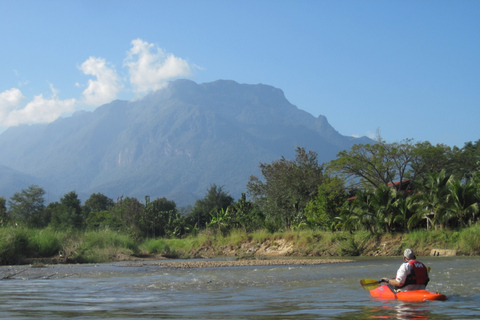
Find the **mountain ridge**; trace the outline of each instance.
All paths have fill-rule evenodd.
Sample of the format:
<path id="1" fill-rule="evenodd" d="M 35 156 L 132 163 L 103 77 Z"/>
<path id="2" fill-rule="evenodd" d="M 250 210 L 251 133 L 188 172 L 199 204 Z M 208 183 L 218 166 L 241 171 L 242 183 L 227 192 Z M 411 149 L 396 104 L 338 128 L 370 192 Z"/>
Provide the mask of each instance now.
<path id="1" fill-rule="evenodd" d="M 92 193 L 100 192 L 114 199 L 120 196 L 132 196 L 141 199 L 148 194 L 152 198 L 164 196 L 175 201 L 180 205 L 190 204 L 202 197 L 211 184 L 221 185 L 236 198 L 245 190 L 249 175 L 258 174 L 259 162 L 270 162 L 281 157 L 293 158 L 297 146 L 318 152 L 320 163 L 332 160 L 339 151 L 350 148 L 354 143 L 370 143 L 371 139 L 347 137 L 340 134 L 329 124 L 325 116 L 315 117 L 291 104 L 280 89 L 264 84 L 240 84 L 231 80 L 221 80 L 200 84 L 184 79 L 171 82 L 165 89 L 156 91 L 139 100 L 133 101 L 116 100 L 102 106 L 91 112 L 79 112 L 67 118 L 61 118 L 49 124 L 22 126 L 8 129 L 0 135 L 0 164 L 24 175 L 34 177 L 45 184 L 44 188 L 59 196 L 74 190 L 85 200 Z"/>

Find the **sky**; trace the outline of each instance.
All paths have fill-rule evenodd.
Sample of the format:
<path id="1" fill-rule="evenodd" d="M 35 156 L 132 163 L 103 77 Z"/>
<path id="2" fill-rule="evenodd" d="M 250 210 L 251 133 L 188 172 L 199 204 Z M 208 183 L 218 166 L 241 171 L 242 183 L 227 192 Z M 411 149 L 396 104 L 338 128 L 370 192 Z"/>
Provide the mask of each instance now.
<path id="1" fill-rule="evenodd" d="M 53 1 L 0 0 L 0 131 L 22 124 L 49 123 L 60 117 L 67 117 L 80 110 L 90 111 L 115 99 L 131 100 L 138 99 L 178 78 L 188 79 L 201 83 L 223 79 L 249 84 L 266 84 L 281 89 L 292 104 L 316 117 L 323 115 L 341 135 L 375 137 L 379 134 L 387 142 L 400 142 L 406 139 L 463 147 L 465 142 L 480 140 L 480 0 L 397 1 L 341 0 L 337 1 L 311 0 L 179 0 L 165 1 L 85 0 Z"/>

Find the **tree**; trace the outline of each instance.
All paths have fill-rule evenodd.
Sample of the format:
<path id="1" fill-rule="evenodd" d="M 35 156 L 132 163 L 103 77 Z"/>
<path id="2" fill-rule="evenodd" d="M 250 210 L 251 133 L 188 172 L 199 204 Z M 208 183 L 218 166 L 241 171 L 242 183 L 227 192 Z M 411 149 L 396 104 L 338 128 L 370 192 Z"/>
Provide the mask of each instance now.
<path id="1" fill-rule="evenodd" d="M 225 236 L 230 229 L 231 227 L 230 221 L 231 219 L 231 214 L 229 211 L 229 206 L 225 211 L 222 207 L 222 209 L 216 213 L 214 214 L 210 213 L 211 217 L 210 222 L 206 223 L 208 227 L 214 229 L 217 233 L 217 231 L 221 233 L 221 234 Z"/>
<path id="2" fill-rule="evenodd" d="M 264 214 L 267 227 L 271 232 L 282 228 L 286 229 L 290 228 L 293 224 L 298 224 L 305 220 L 304 211 L 308 202 L 314 199 L 318 191 L 318 186 L 323 182 L 323 167 L 318 164 L 317 153 L 312 151 L 306 152 L 304 148 L 297 147 L 296 151 L 297 155 L 295 161 L 282 158 L 269 164 L 261 163 L 260 168 L 264 181 L 255 176 L 251 176 L 247 186 L 248 193 L 260 207 Z"/>
<path id="3" fill-rule="evenodd" d="M 358 194 L 353 202 L 354 212 L 360 215 L 360 222 L 366 226 L 367 230 L 373 233 L 380 231 L 386 232 L 390 232 L 394 229 L 395 214 L 396 212 L 394 206 L 396 199 L 396 190 L 387 186 L 380 186 L 379 188 L 372 190 L 363 190 Z"/>
<path id="4" fill-rule="evenodd" d="M 438 226 L 440 225 L 445 227 L 448 219 L 449 219 L 449 214 L 447 210 L 448 205 L 447 202 L 447 196 L 449 192 L 448 187 L 448 181 L 453 179 L 453 175 L 446 175 L 446 171 L 444 170 L 437 173 L 435 172 L 429 174 L 427 183 L 418 194 L 415 194 L 413 199 L 414 203 L 413 206 L 415 214 L 411 216 L 408 222 L 408 228 L 415 228 L 422 220 L 426 220 L 426 229 L 430 228 L 431 225 Z"/>
<path id="5" fill-rule="evenodd" d="M 463 178 L 467 180 L 467 181 L 471 179 L 476 172 L 478 172 L 480 161 L 480 140 L 475 141 L 474 143 L 470 142 L 466 142 L 464 146 L 459 153 L 458 160 L 457 158 L 458 167 L 463 170 L 460 172 L 453 172 L 459 179 Z"/>
<path id="6" fill-rule="evenodd" d="M 51 207 L 51 224 L 53 228 L 60 229 L 79 229 L 83 227 L 84 223 L 84 218 L 82 212 L 81 202 L 78 198 L 78 196 L 75 191 L 71 191 L 63 196 L 60 200 L 60 203 L 56 204 Z"/>
<path id="7" fill-rule="evenodd" d="M 307 224 L 311 229 L 319 228 L 332 231 L 337 228 L 338 220 L 336 219 L 340 214 L 343 202 L 346 201 L 347 197 L 343 181 L 335 177 L 327 177 L 323 183 L 319 185 L 318 189 L 317 196 L 307 204 L 305 212 Z"/>
<path id="8" fill-rule="evenodd" d="M 231 212 L 230 217 L 229 223 L 231 228 L 242 228 L 246 232 L 251 232 L 258 229 L 262 228 L 264 225 L 264 218 L 263 214 L 257 205 L 251 201 L 246 199 L 246 194 L 242 193 L 240 198 L 235 202 L 233 206 L 229 207 Z"/>
<path id="9" fill-rule="evenodd" d="M 116 215 L 112 211 L 106 210 L 102 210 L 104 211 L 99 211 L 91 212 L 85 222 L 86 227 L 89 229 L 96 229 L 105 228 L 113 230 L 121 230 L 123 225 Z"/>
<path id="10" fill-rule="evenodd" d="M 469 226 L 475 223 L 480 209 L 479 204 L 480 199 L 478 197 L 478 193 L 476 185 L 471 180 L 463 184 L 458 180 L 449 180 L 448 186 L 449 194 L 447 195 L 448 211 L 452 213 L 453 221 L 460 226 Z"/>
<path id="11" fill-rule="evenodd" d="M 13 219 L 25 224 L 26 226 L 36 228 L 41 228 L 47 225 L 49 221 L 46 218 L 44 214 L 44 197 L 45 191 L 37 185 L 31 185 L 28 189 L 24 189 L 20 192 L 15 193 L 9 200 L 9 211 Z"/>
<path id="12" fill-rule="evenodd" d="M 403 188 L 403 180 L 412 178 L 411 165 L 415 159 L 414 149 L 410 140 L 406 140 L 402 143 L 393 143 L 389 144 L 379 138 L 376 144 L 355 145 L 348 151 L 343 151 L 338 154 L 336 159 L 329 162 L 327 166 L 327 172 L 340 177 L 345 181 L 350 182 L 351 186 L 355 187 L 359 185 L 363 188 L 377 188 L 390 185 L 399 190 Z M 401 182 L 398 184 L 392 184 L 397 181 Z"/>
<path id="13" fill-rule="evenodd" d="M 156 237 L 162 237 L 167 235 L 169 236 L 175 234 L 176 230 L 176 223 L 179 217 L 175 202 L 168 200 L 164 197 L 157 199 L 152 202 L 149 201 L 149 197 L 147 195 L 145 206 L 144 216 L 142 220 L 142 229 L 145 236 Z"/>
<path id="14" fill-rule="evenodd" d="M 433 172 L 439 172 L 444 169 L 446 175 L 451 176 L 456 170 L 457 164 L 454 163 L 454 159 L 459 158 L 455 156 L 455 152 L 451 147 L 441 144 L 433 145 L 428 141 L 426 142 L 420 142 L 415 144 L 414 155 L 414 159 L 411 164 L 411 170 L 415 173 L 414 176 L 413 182 L 421 186 L 425 185 L 429 179 L 429 174 Z"/>
<path id="15" fill-rule="evenodd" d="M 7 224 L 7 218 L 6 201 L 4 197 L 0 197 L 0 226 L 3 226 Z"/>
<path id="16" fill-rule="evenodd" d="M 226 210 L 229 206 L 233 204 L 233 199 L 228 193 L 223 190 L 223 188 L 213 184 L 208 190 L 206 196 L 202 199 L 197 200 L 190 214 L 192 220 L 196 222 L 198 228 L 205 228 L 208 223 L 210 222 L 212 214 L 215 214 L 221 210 Z"/>
<path id="17" fill-rule="evenodd" d="M 113 216 L 111 220 L 112 221 L 119 224 L 116 228 L 126 232 L 135 238 L 142 238 L 143 236 L 141 225 L 142 218 L 144 214 L 144 207 L 136 198 L 126 197 L 120 197 L 114 205 L 114 207 L 110 210 Z"/>
<path id="18" fill-rule="evenodd" d="M 101 193 L 94 193 L 86 200 L 82 209 L 85 219 L 87 219 L 89 215 L 93 212 L 97 212 L 106 211 L 110 209 L 114 206 L 114 201 Z"/>
<path id="19" fill-rule="evenodd" d="M 408 225 L 408 221 L 412 215 L 413 213 L 414 201 L 414 197 L 402 195 L 398 196 L 396 202 L 395 200 L 394 206 L 397 212 L 395 218 L 395 222 L 396 222 L 402 226 L 400 227 L 404 230 L 410 230 L 409 226 Z"/>

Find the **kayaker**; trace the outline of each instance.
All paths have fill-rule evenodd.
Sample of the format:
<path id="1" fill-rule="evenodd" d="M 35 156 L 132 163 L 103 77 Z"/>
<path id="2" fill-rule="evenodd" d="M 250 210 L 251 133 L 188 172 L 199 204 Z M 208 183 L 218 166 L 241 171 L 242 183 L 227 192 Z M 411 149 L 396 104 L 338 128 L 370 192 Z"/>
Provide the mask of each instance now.
<path id="1" fill-rule="evenodd" d="M 429 281 L 428 272 L 426 266 L 421 262 L 416 260 L 416 257 L 413 250 L 408 248 L 409 249 L 405 249 L 403 258 L 404 262 L 399 268 L 396 274 L 396 277 L 392 279 L 384 278 L 379 282 L 386 282 L 394 292 L 413 290 L 420 290 L 425 289 Z"/>

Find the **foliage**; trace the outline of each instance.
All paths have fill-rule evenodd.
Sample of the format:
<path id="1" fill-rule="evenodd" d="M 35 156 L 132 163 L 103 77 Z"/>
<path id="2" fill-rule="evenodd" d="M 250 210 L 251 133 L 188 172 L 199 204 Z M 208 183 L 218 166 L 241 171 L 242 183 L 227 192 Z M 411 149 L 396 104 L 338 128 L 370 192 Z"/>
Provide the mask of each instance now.
<path id="1" fill-rule="evenodd" d="M 0 265 L 16 264 L 20 262 L 24 256 L 28 255 L 28 236 L 26 230 L 22 228 L 0 228 Z"/>
<path id="2" fill-rule="evenodd" d="M 84 218 L 82 214 L 81 202 L 80 201 L 77 194 L 73 191 L 71 191 L 63 196 L 60 200 L 60 203 L 56 203 L 50 204 L 48 209 L 51 213 L 51 220 L 50 225 L 55 229 L 79 229 L 83 227 L 84 223 Z"/>
<path id="3" fill-rule="evenodd" d="M 240 230 L 233 230 L 227 235 L 215 234 L 206 230 L 195 236 L 190 235 L 181 239 L 148 239 L 142 242 L 133 240 L 129 235 L 110 230 L 82 231 L 58 231 L 48 228 L 41 230 L 10 227 L 0 227 L 0 264 L 16 264 L 24 262 L 26 258 L 41 258 L 56 255 L 56 259 L 71 263 L 88 262 L 92 263 L 112 261 L 126 256 L 144 254 L 158 254 L 171 258 L 180 258 L 201 257 L 207 255 L 223 254 L 227 248 L 238 256 L 247 255 L 252 256 L 250 248 L 257 248 L 261 245 L 275 246 L 279 243 L 287 243 L 292 246 L 289 255 L 296 256 L 354 256 L 374 253 L 399 254 L 407 247 L 414 247 L 420 255 L 429 254 L 432 248 L 456 249 L 459 254 L 472 255 L 480 255 L 480 227 L 475 225 L 457 230 L 416 230 L 403 234 L 394 234 L 372 235 L 363 230 L 351 233 L 339 231 L 335 232 L 311 230 L 280 232 L 272 234 L 260 229 L 250 235 Z M 394 246 L 386 251 L 382 244 L 387 242 Z"/>
<path id="4" fill-rule="evenodd" d="M 141 227 L 143 231 L 143 236 L 157 238 L 155 237 L 175 236 L 181 234 L 181 229 L 179 225 L 180 216 L 178 211 L 177 211 L 175 202 L 167 200 L 165 197 L 157 199 L 152 202 L 149 201 L 149 197 L 146 197 L 145 211 L 141 223 Z"/>
<path id="5" fill-rule="evenodd" d="M 473 226 L 464 229 L 459 232 L 459 242 L 458 246 L 463 254 L 472 255 L 480 255 L 480 226 Z"/>
<path id="6" fill-rule="evenodd" d="M 0 197 L 0 227 L 6 225 L 8 222 L 8 218 L 6 206 L 6 201 L 4 197 Z"/>
<path id="7" fill-rule="evenodd" d="M 64 249 L 68 262 L 73 262 L 92 263 L 113 261 L 117 255 L 121 254 L 130 255 L 138 252 L 138 245 L 130 236 L 110 230 L 104 229 L 105 230 L 90 231 L 78 233 L 72 233 L 68 240 L 68 243 L 64 245 Z"/>
<path id="8" fill-rule="evenodd" d="M 247 190 L 254 200 L 259 205 L 265 216 L 265 226 L 273 231 L 281 229 L 289 229 L 292 225 L 296 225 L 305 220 L 304 210 L 308 202 L 312 200 L 316 197 L 318 191 L 318 187 L 322 182 L 324 178 L 323 173 L 323 167 L 319 165 L 317 159 L 318 155 L 312 151 L 307 152 L 304 148 L 297 147 L 296 154 L 296 159 L 293 161 L 282 158 L 269 164 L 261 163 L 260 168 L 264 181 L 255 176 L 251 176 L 247 186 Z"/>
<path id="9" fill-rule="evenodd" d="M 462 227 L 467 225 L 471 225 L 477 221 L 477 215 L 479 212 L 479 206 L 480 196 L 479 191 L 480 186 L 471 181 L 462 184 L 460 181 L 455 179 L 453 175 L 447 176 L 444 169 L 438 173 L 430 173 L 428 181 L 418 194 L 412 197 L 416 213 L 410 218 L 408 224 L 412 228 L 419 224 L 424 218 L 427 222 L 426 227 L 433 226 L 436 228 L 457 227 Z"/>
<path id="10" fill-rule="evenodd" d="M 295 160 L 280 159 L 269 163 L 261 163 L 260 168 L 263 179 L 251 175 L 247 188 L 250 200 L 244 192 L 236 202 L 223 188 L 214 184 L 208 189 L 204 198 L 196 201 L 195 206 L 182 213 L 176 208 L 176 203 L 163 197 L 151 201 L 147 195 L 143 204 L 135 198 L 119 197 L 116 202 L 100 193 L 92 194 L 83 206 L 77 194 L 73 191 L 66 194 L 58 201 L 44 206 L 44 189 L 34 185 L 13 195 L 8 202 L 8 212 L 5 199 L 0 196 L 0 227 L 15 226 L 42 229 L 49 226 L 52 231 L 73 230 L 109 230 L 126 234 L 136 240 L 151 238 L 176 238 L 200 233 L 207 228 L 208 232 L 226 237 L 231 232 L 235 230 L 252 233 L 259 230 L 273 234 L 279 231 L 300 231 L 304 229 L 353 232 L 366 231 L 371 235 L 427 229 L 456 229 L 469 227 L 478 223 L 480 208 L 480 140 L 474 143 L 466 143 L 464 148 L 452 148 L 442 145 L 434 146 L 427 142 L 413 144 L 410 139 L 399 143 L 387 143 L 380 138 L 374 145 L 355 145 L 351 150 L 339 153 L 338 158 L 325 165 L 329 174 L 324 174 L 323 165 L 318 164 L 316 153 L 297 147 Z M 358 242 L 352 242 L 349 247 L 353 249 Z M 52 236 L 52 247 L 56 247 Z"/>
<path id="11" fill-rule="evenodd" d="M 126 233 L 135 238 L 143 238 L 143 232 L 141 226 L 142 221 L 142 217 L 144 213 L 144 207 L 136 198 L 128 197 L 121 197 L 116 202 L 111 210 L 112 217 L 108 217 L 112 224 L 107 226 L 113 230 L 126 232 Z"/>
<path id="12" fill-rule="evenodd" d="M 114 205 L 114 201 L 106 196 L 100 193 L 94 193 L 86 200 L 82 208 L 82 209 L 85 219 L 88 219 L 90 214 L 93 213 L 110 210 Z"/>
<path id="13" fill-rule="evenodd" d="M 226 210 L 229 206 L 233 204 L 233 198 L 220 186 L 213 184 L 208 190 L 204 198 L 196 201 L 194 206 L 190 214 L 190 221 L 197 224 L 197 228 L 205 228 L 210 221 L 212 216 L 216 214 L 219 210 Z"/>
<path id="14" fill-rule="evenodd" d="M 319 185 L 317 195 L 314 199 L 307 203 L 305 210 L 306 221 L 308 226 L 312 229 L 320 228 L 320 229 L 333 231 L 338 228 L 338 219 L 336 219 L 340 214 L 342 206 L 347 197 L 343 181 L 335 177 L 327 177 L 323 183 Z"/>
<path id="15" fill-rule="evenodd" d="M 211 215 L 211 219 L 209 223 L 208 221 L 207 227 L 211 228 L 219 232 L 223 235 L 226 235 L 229 229 L 230 224 L 231 216 L 229 213 L 229 209 L 228 207 L 225 211 L 223 208 L 215 214 L 210 213 Z"/>
<path id="16" fill-rule="evenodd" d="M 172 258 L 177 258 L 178 256 L 170 247 L 167 242 L 163 239 L 149 239 L 142 244 L 141 247 L 144 251 L 150 254 L 160 254 L 165 257 Z"/>
<path id="17" fill-rule="evenodd" d="M 242 192 L 240 199 L 231 206 L 227 208 L 231 213 L 229 217 L 229 229 L 242 229 L 246 232 L 251 232 L 255 230 L 264 226 L 264 216 L 258 205 L 251 201 L 246 199 L 246 194 Z"/>
<path id="18" fill-rule="evenodd" d="M 360 184 L 364 188 L 377 188 L 391 184 L 396 181 L 403 181 L 405 177 L 409 176 L 408 170 L 413 159 L 412 145 L 409 140 L 402 143 L 395 143 L 389 144 L 379 138 L 376 144 L 354 145 L 350 150 L 346 150 L 339 153 L 336 160 L 331 160 L 327 166 L 327 172 L 338 176 L 354 185 Z M 395 185 L 394 187 L 401 189 L 401 185 Z"/>
<path id="19" fill-rule="evenodd" d="M 91 212 L 88 216 L 85 223 L 88 230 L 106 229 L 119 230 L 121 229 L 122 223 L 114 213 L 114 212 L 107 210 L 101 211 Z"/>
<path id="20" fill-rule="evenodd" d="M 31 185 L 28 189 L 24 189 L 20 192 L 15 193 L 9 200 L 9 212 L 13 219 L 30 227 L 45 227 L 49 222 L 47 218 L 44 214 L 44 197 L 45 191 L 37 185 Z"/>
<path id="21" fill-rule="evenodd" d="M 472 226 L 477 220 L 477 215 L 479 212 L 479 203 L 480 199 L 478 196 L 478 187 L 473 182 L 469 181 L 463 184 L 458 180 L 454 180 L 448 182 L 448 193 L 446 201 L 448 204 L 448 211 L 451 213 L 455 220 L 448 225 L 455 227 Z"/>
<path id="22" fill-rule="evenodd" d="M 28 244 L 29 250 L 33 256 L 42 257 L 50 257 L 55 255 L 59 253 L 62 249 L 63 236 L 54 230 L 49 228 L 36 231 L 29 234 L 29 242 Z"/>

